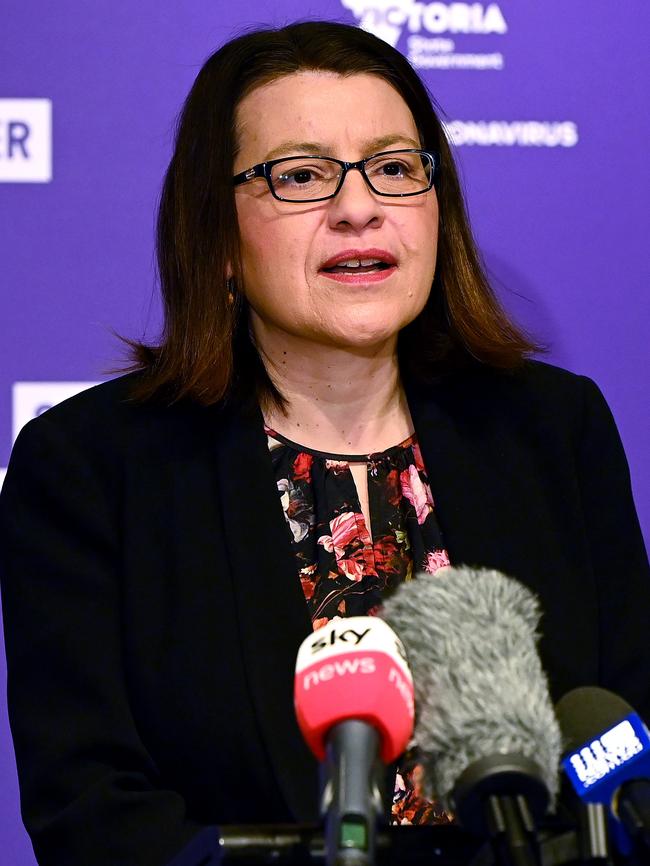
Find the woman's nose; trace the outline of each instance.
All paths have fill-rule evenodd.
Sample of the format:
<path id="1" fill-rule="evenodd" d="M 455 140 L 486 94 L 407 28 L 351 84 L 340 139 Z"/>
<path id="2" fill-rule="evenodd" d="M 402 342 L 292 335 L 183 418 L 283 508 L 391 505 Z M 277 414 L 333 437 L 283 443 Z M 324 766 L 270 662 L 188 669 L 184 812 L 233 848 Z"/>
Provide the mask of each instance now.
<path id="1" fill-rule="evenodd" d="M 342 225 L 358 229 L 372 223 L 379 225 L 383 222 L 384 214 L 383 207 L 377 195 L 372 192 L 361 173 L 358 169 L 352 169 L 347 172 L 341 188 L 335 198 L 331 200 L 329 212 L 330 225 L 334 227 Z"/>

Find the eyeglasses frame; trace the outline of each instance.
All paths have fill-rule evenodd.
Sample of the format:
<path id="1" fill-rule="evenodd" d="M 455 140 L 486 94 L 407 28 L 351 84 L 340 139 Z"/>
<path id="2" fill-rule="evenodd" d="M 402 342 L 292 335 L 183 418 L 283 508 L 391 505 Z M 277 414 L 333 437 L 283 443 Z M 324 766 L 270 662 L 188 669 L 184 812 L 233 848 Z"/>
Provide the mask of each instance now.
<path id="1" fill-rule="evenodd" d="M 408 197 L 422 194 L 428 192 L 434 185 L 440 166 L 440 156 L 437 152 L 429 151 L 422 149 L 402 148 L 394 151 L 382 151 L 357 161 L 349 162 L 326 156 L 304 154 L 305 158 L 326 160 L 337 163 L 342 169 L 336 189 L 328 195 L 313 199 L 295 199 L 285 198 L 277 194 L 273 187 L 271 179 L 271 171 L 274 166 L 287 160 L 298 159 L 303 155 L 284 157 L 257 164 L 233 177 L 233 185 L 240 185 L 256 178 L 264 178 L 273 197 L 278 200 L 293 203 L 309 203 L 323 201 L 334 198 L 339 192 L 349 171 L 355 169 L 360 172 L 370 190 L 377 195 L 385 197 Z M 404 193 L 387 193 L 376 190 L 373 186 L 365 171 L 366 163 L 378 157 L 400 153 L 416 153 L 425 155 L 430 159 L 432 168 L 429 184 L 425 189 Z"/>

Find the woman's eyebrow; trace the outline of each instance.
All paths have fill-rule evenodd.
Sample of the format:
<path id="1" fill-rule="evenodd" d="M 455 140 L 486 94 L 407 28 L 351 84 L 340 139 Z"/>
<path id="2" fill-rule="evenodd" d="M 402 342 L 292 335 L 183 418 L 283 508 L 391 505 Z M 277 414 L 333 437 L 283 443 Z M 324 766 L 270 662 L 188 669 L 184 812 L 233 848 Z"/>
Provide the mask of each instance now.
<path id="1" fill-rule="evenodd" d="M 309 142 L 293 140 L 283 142 L 268 152 L 263 161 L 268 161 L 282 155 L 290 155 L 300 153 L 306 153 L 314 155 L 331 155 L 333 148 L 329 147 L 317 142 Z M 401 144 L 418 149 L 421 147 L 421 143 L 402 133 L 394 133 L 371 139 L 366 141 L 362 149 L 367 153 L 371 154 L 396 144 Z"/>
<path id="2" fill-rule="evenodd" d="M 307 153 L 315 155 L 321 155 L 325 154 L 326 148 L 321 144 L 314 142 L 302 142 L 294 140 L 288 140 L 280 144 L 268 152 L 263 161 L 268 161 L 278 156 L 297 153 Z"/>
<path id="3" fill-rule="evenodd" d="M 364 150 L 372 153 L 380 151 L 395 144 L 405 144 L 409 147 L 420 149 L 422 145 L 420 142 L 415 140 L 409 136 L 401 133 L 395 133 L 382 136 L 371 140 L 366 143 Z"/>

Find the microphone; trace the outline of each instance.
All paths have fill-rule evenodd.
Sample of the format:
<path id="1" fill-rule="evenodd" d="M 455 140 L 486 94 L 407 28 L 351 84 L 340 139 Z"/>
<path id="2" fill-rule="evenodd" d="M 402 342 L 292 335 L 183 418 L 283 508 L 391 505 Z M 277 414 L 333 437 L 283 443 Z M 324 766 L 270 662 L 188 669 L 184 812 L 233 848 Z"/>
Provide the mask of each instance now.
<path id="1" fill-rule="evenodd" d="M 462 827 L 491 839 L 497 861 L 508 866 L 538 866 L 540 860 L 535 828 L 557 794 L 560 734 L 536 646 L 540 613 L 538 600 L 526 587 L 496 571 L 447 567 L 435 576 L 423 575 L 399 586 L 384 604 L 382 616 L 402 635 L 413 671 L 418 712 L 414 737 L 420 748 L 430 788 L 457 817 Z"/>
<path id="2" fill-rule="evenodd" d="M 380 779 L 383 774 L 382 764 L 390 764 L 405 750 L 413 729 L 414 708 L 413 683 L 402 643 L 390 627 L 380 618 L 364 616 L 333 620 L 307 637 L 299 648 L 296 665 L 294 696 L 298 724 L 308 745 L 319 760 L 327 762 L 328 780 L 324 790 L 321 809 L 324 815 L 328 866 L 367 866 L 374 863 L 376 825 L 383 811 Z"/>
<path id="3" fill-rule="evenodd" d="M 562 732 L 565 746 L 562 758 L 562 765 L 577 794 L 584 803 L 605 806 L 612 818 L 612 834 L 621 853 L 628 856 L 635 848 L 641 862 L 646 862 L 650 853 L 650 733 L 641 719 L 621 697 L 604 689 L 595 687 L 581 687 L 568 692 L 557 704 L 556 712 Z"/>

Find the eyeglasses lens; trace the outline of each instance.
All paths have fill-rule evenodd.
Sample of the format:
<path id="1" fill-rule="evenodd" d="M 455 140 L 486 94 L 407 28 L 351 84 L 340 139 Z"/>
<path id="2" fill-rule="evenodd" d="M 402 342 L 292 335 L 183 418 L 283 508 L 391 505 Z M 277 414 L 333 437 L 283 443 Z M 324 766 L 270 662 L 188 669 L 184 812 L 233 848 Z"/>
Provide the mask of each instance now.
<path id="1" fill-rule="evenodd" d="M 306 201 L 326 197 L 336 190 L 342 169 L 338 163 L 326 158 L 306 156 L 286 159 L 272 167 L 271 180 L 275 193 L 282 198 L 295 201 Z M 366 176 L 372 188 L 379 194 L 400 195 L 426 191 L 430 187 L 433 168 L 429 155 L 419 152 L 395 151 L 370 158 L 365 164 Z"/>
<path id="2" fill-rule="evenodd" d="M 306 201 L 323 197 L 333 193 L 337 186 L 341 170 L 339 164 L 324 158 L 297 157 L 284 160 L 272 167 L 271 180 L 276 194 L 289 200 L 295 200 Z"/>
<path id="3" fill-rule="evenodd" d="M 366 173 L 371 185 L 377 192 L 396 195 L 427 190 L 430 184 L 431 163 L 427 155 L 418 153 L 400 152 L 380 155 L 369 160 L 366 164 Z"/>

